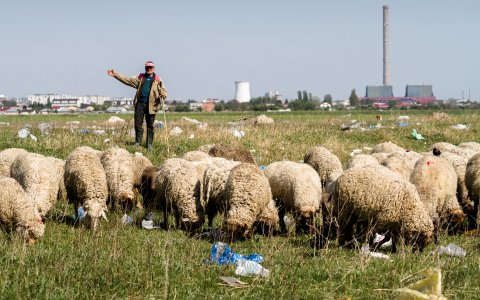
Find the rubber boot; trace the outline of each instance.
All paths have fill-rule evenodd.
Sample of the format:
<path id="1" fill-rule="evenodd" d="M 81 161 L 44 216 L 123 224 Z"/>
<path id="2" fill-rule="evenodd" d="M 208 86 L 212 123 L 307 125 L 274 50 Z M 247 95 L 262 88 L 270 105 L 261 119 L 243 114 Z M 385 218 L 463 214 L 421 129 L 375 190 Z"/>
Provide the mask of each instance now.
<path id="1" fill-rule="evenodd" d="M 147 130 L 147 150 L 149 151 L 153 150 L 153 142 L 154 134 L 153 130 Z"/>

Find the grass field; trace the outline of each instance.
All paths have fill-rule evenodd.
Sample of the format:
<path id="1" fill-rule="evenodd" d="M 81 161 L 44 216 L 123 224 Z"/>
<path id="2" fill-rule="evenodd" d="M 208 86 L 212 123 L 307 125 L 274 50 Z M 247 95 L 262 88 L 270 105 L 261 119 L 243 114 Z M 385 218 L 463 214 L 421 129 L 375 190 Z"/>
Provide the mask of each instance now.
<path id="1" fill-rule="evenodd" d="M 266 238 L 256 235 L 253 240 L 231 244 L 235 252 L 246 254 L 257 252 L 265 257 L 263 265 L 272 272 L 269 278 L 240 278 L 250 285 L 237 289 L 220 285 L 219 276 L 234 276 L 234 266 L 213 266 L 202 263 L 209 255 L 211 242 L 188 237 L 181 231 L 150 231 L 121 226 L 121 216 L 109 213 L 109 222 L 103 222 L 98 236 L 83 228 L 74 228 L 61 222 L 62 216 L 72 214 L 73 208 L 59 202 L 48 221 L 45 236 L 33 247 L 28 247 L 18 238 L 0 234 L 0 299 L 46 298 L 50 299 L 77 298 L 100 299 L 111 298 L 146 299 L 234 299 L 238 298 L 261 299 L 390 299 L 395 295 L 392 291 L 419 279 L 418 272 L 429 267 L 441 267 L 443 274 L 444 295 L 453 299 L 480 299 L 480 282 L 477 277 L 480 267 L 479 241 L 474 237 L 441 235 L 440 241 L 441 246 L 453 242 L 466 250 L 468 256 L 461 258 L 429 255 L 432 244 L 421 254 L 402 253 L 390 254 L 392 261 L 362 259 L 356 251 L 338 249 L 333 241 L 325 249 L 317 250 L 310 247 L 308 236 L 298 236 Z M 80 121 L 79 129 L 94 126 L 104 128 L 105 121 L 113 115 L 0 116 L 0 121 L 10 125 L 0 125 L 0 149 L 16 147 L 64 159 L 76 146 L 85 145 L 101 150 L 116 144 L 132 152 L 141 151 L 156 165 L 173 156 L 179 156 L 204 144 L 230 143 L 252 151 L 259 166 L 283 159 L 299 161 L 309 148 L 319 145 L 327 146 L 345 165 L 352 150 L 371 147 L 380 142 L 391 141 L 405 148 L 420 152 L 428 151 L 433 143 L 443 141 L 455 144 L 469 141 L 480 142 L 480 117 L 477 111 L 456 111 L 444 111 L 448 115 L 433 116 L 432 111 L 362 112 L 331 112 L 269 113 L 276 124 L 255 127 L 251 125 L 233 125 L 228 123 L 256 115 L 252 113 L 191 113 L 167 115 L 168 130 L 177 125 L 184 131 L 178 136 L 170 136 L 167 141 L 164 129 L 156 129 L 153 152 L 146 152 L 144 147 L 134 147 L 127 129 L 108 130 L 105 136 L 84 133 L 64 128 L 67 121 Z M 364 128 L 377 123 L 376 114 L 382 115 L 382 127 L 363 131 L 359 130 L 341 131 L 340 124 L 350 124 L 352 120 L 364 122 Z M 38 141 L 18 139 L 16 132 L 29 123 Z M 196 125 L 180 120 L 184 116 L 208 123 L 207 130 L 198 129 Z M 38 125 L 45 122 L 52 125 L 52 133 L 41 135 Z M 397 127 L 399 115 L 409 115 L 408 127 Z M 414 128 L 425 137 L 425 141 L 415 140 L 409 135 Z M 245 136 L 238 140 L 231 133 L 232 127 L 245 131 Z M 469 129 L 457 130 L 450 127 L 459 123 L 470 125 Z M 116 115 L 130 122 L 133 115 Z"/>

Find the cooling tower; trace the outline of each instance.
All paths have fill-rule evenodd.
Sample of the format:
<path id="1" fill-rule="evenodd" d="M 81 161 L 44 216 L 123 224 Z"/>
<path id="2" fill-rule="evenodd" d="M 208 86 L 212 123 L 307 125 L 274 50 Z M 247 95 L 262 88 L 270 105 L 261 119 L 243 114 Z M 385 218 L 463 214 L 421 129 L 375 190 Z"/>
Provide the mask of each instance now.
<path id="1" fill-rule="evenodd" d="M 235 81 L 236 90 L 235 95 L 235 100 L 239 101 L 240 102 L 249 102 L 251 98 L 250 95 L 250 87 L 249 82 L 245 81 Z"/>
<path id="2" fill-rule="evenodd" d="M 390 61 L 389 55 L 390 57 L 389 48 L 389 8 L 386 4 L 383 7 L 383 85 L 387 86 L 390 85 Z"/>

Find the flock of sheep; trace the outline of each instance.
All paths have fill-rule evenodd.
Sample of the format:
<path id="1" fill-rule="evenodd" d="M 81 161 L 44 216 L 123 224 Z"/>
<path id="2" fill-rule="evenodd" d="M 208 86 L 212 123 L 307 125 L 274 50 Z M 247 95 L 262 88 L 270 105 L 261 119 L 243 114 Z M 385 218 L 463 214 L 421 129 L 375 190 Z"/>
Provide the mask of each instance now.
<path id="1" fill-rule="evenodd" d="M 86 146 L 76 148 L 65 161 L 15 148 L 0 151 L 0 182 L 4 187 L 0 192 L 0 221 L 2 228 L 8 232 L 17 232 L 30 243 L 44 235 L 45 227 L 44 218 L 60 198 L 74 205 L 78 221 L 78 208 L 82 206 L 86 214 L 85 224 L 95 231 L 108 210 L 119 210 L 125 213 L 139 209 L 147 213 L 160 212 L 168 229 L 168 215 L 173 214 L 176 227 L 191 233 L 201 231 L 207 218 L 211 228 L 216 214 L 223 214 L 222 228 L 229 240 L 249 238 L 256 232 L 267 235 L 272 235 L 278 225 L 282 234 L 288 231 L 284 218 L 286 213 L 292 213 L 297 233 L 315 234 L 316 246 L 323 246 L 328 238 L 337 238 L 341 247 L 354 247 L 357 242 L 369 242 L 374 248 L 392 238 L 392 251 L 396 250 L 398 244 L 405 244 L 420 250 L 433 241 L 438 242 L 438 230 L 446 228 L 450 234 L 476 227 L 480 189 L 480 143 L 463 143 L 457 146 L 446 143 L 433 144 L 433 152 L 421 153 L 407 150 L 388 142 L 376 145 L 369 154 L 359 154 L 352 157 L 344 170 L 339 159 L 324 147 L 316 147 L 307 152 L 302 163 L 288 161 L 274 162 L 261 171 L 250 152 L 227 145 L 206 145 L 179 158 L 168 159 L 156 167 L 145 157 L 114 146 L 102 152 Z M 382 234 L 386 238 L 375 243 L 375 234 Z"/>

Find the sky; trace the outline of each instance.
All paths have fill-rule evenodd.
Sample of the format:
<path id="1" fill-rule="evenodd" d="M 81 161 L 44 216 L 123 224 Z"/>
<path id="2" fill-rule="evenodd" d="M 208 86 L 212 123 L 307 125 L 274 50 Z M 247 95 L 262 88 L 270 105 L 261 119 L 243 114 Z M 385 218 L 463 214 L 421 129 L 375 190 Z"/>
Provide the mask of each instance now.
<path id="1" fill-rule="evenodd" d="M 471 96 L 472 100 L 480 100 L 479 71 L 480 35 L 480 0 L 404 0 L 400 1 L 352 0 L 298 0 L 294 1 L 274 0 L 245 0 L 241 1 L 217 0 L 136 1 L 124 0 L 2 0 L 0 12 L 0 93 L 10 97 L 23 97 L 37 93 L 54 93 L 74 95 L 100 95 L 120 97 L 133 97 L 135 91 L 106 75 L 108 68 L 129 76 L 137 75 L 144 70 L 144 63 L 148 60 L 155 61 L 157 74 L 163 79 L 171 100 L 216 98 L 228 100 L 234 98 L 236 80 L 250 81 L 251 97 L 263 96 L 267 91 L 278 91 L 288 99 L 296 98 L 297 90 L 305 90 L 321 98 L 330 93 L 334 99 L 347 99 L 352 89 L 356 89 L 358 96 L 365 96 L 365 85 L 381 85 L 383 76 L 382 58 L 382 5 L 390 5 L 390 38 L 391 82 L 395 96 L 404 96 L 406 84 L 432 84 L 435 96 L 440 99 L 458 98 Z"/>

